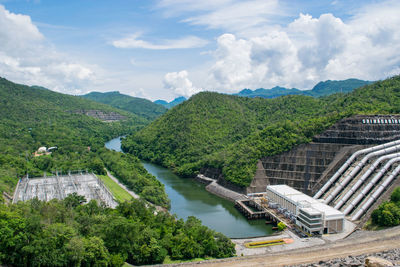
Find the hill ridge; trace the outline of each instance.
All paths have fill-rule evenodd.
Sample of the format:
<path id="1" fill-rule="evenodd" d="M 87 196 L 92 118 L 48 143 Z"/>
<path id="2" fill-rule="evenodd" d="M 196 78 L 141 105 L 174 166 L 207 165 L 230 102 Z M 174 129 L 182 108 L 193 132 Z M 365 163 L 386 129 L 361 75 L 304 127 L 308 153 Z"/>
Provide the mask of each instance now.
<path id="1" fill-rule="evenodd" d="M 220 170 L 222 175 L 228 182 L 241 187 L 245 187 L 249 185 L 255 173 L 257 160 L 263 157 L 276 154 L 290 149 L 296 145 L 311 141 L 312 137 L 326 129 L 341 119 L 355 114 L 394 113 L 400 113 L 400 75 L 395 77 L 356 89 L 352 92 L 344 94 L 337 94 L 316 98 L 310 96 L 296 95 L 291 95 L 270 99 L 241 97 L 210 92 L 202 92 L 195 95 L 185 102 L 164 114 L 160 118 L 126 140 L 123 144 L 124 149 L 144 159 L 160 164 L 173 170 L 181 176 L 193 176 L 201 169 L 207 167 Z"/>
<path id="2" fill-rule="evenodd" d="M 148 100 L 143 98 L 134 97 L 124 94 L 122 94 L 118 91 L 113 91 L 109 92 L 93 92 L 80 96 L 83 98 L 89 99 L 100 103 L 107 104 L 116 108 L 124 110 L 151 121 L 155 119 L 162 114 L 166 112 L 167 109 Z"/>

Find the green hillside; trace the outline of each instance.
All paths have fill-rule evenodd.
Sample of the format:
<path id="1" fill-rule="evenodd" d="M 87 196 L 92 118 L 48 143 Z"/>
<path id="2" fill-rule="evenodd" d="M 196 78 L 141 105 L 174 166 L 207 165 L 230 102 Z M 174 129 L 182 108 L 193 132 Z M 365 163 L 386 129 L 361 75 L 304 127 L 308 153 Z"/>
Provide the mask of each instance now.
<path id="1" fill-rule="evenodd" d="M 168 110 L 164 107 L 156 104 L 146 99 L 134 97 L 122 94 L 116 91 L 117 92 L 105 92 L 107 93 L 93 92 L 81 96 L 81 97 L 95 101 L 101 103 L 107 104 L 116 108 L 128 111 L 139 116 L 147 119 L 151 121 L 167 111 Z"/>
<path id="2" fill-rule="evenodd" d="M 209 257 L 218 258 L 235 256 L 234 244 L 226 237 L 204 226 L 195 217 L 190 217 L 185 221 L 167 213 L 159 212 L 142 200 L 136 200 L 120 203 L 116 209 L 109 209 L 93 200 L 86 204 L 81 204 L 83 197 L 72 194 L 63 200 L 56 199 L 46 202 L 35 199 L 29 201 L 6 205 L 0 196 L 0 265 L 5 266 L 123 266 L 125 262 L 136 265 L 163 263 L 166 257 L 175 260 L 184 260 Z M 168 207 L 169 203 L 162 184 L 146 171 L 136 156 L 104 149 L 104 142 L 115 136 L 134 132 L 148 121 L 133 114 L 102 104 L 81 98 L 16 84 L 0 78 L 0 193 L 6 191 L 11 195 L 19 178 L 28 172 L 32 176 L 41 176 L 44 172 L 76 170 L 88 170 L 103 175 L 105 166 L 112 171 L 114 175 L 143 198 L 156 204 Z M 86 115 L 90 109 L 92 115 L 101 114 L 113 114 L 123 120 L 108 122 Z M 58 146 L 51 154 L 35 157 L 32 153 L 40 146 Z"/>
<path id="3" fill-rule="evenodd" d="M 0 150 L 0 192 L 4 191 L 12 193 L 19 178 L 27 174 L 31 176 L 42 176 L 45 172 L 87 170 L 100 174 L 104 174 L 104 165 L 114 172 L 118 172 L 117 176 L 138 193 L 147 199 L 168 208 L 169 203 L 162 184 L 151 175 L 144 171 L 139 161 L 135 158 L 123 157 L 104 148 L 104 142 L 114 137 L 136 131 L 148 123 L 147 120 L 131 113 L 89 100 L 74 96 L 61 94 L 48 90 L 16 84 L 1 78 L 0 83 Z M 32 154 L 41 146 L 59 148 L 50 155 L 36 157 Z M 109 115 L 121 120 L 112 122 L 106 122 L 94 117 L 85 114 L 90 111 L 90 115 L 97 116 Z M 123 173 L 119 171 L 120 168 L 129 169 L 130 173 Z"/>
<path id="4" fill-rule="evenodd" d="M 253 97 L 270 98 L 275 98 L 280 96 L 291 95 L 309 95 L 306 92 L 311 90 L 307 90 L 303 91 L 295 88 L 290 89 L 283 87 L 282 87 L 277 86 L 270 89 L 267 89 L 261 88 L 254 90 L 248 89 L 244 89 L 238 93 L 233 95 L 236 95 L 244 97 L 250 97 L 255 98 Z"/>
<path id="5" fill-rule="evenodd" d="M 349 79 L 341 81 L 336 81 L 328 80 L 323 82 L 319 82 L 318 84 L 313 87 L 313 89 L 307 92 L 310 95 L 316 97 L 325 96 L 336 93 L 345 93 L 350 92 L 357 88 L 361 87 L 365 85 L 371 84 L 373 82 L 354 79 Z"/>
<path id="6" fill-rule="evenodd" d="M 279 97 L 274 99 L 246 98 L 207 92 L 197 94 L 184 103 L 169 111 L 153 123 L 128 138 L 123 144 L 124 149 L 142 158 L 165 166 L 184 176 L 192 176 L 203 167 L 211 167 L 220 169 L 226 180 L 240 186 L 248 186 L 254 174 L 257 160 L 262 157 L 288 150 L 297 144 L 309 142 L 314 135 L 321 132 L 342 118 L 353 114 L 372 113 L 400 113 L 400 76 L 393 78 L 360 88 L 348 94 L 339 94 L 318 98 L 300 95 Z"/>

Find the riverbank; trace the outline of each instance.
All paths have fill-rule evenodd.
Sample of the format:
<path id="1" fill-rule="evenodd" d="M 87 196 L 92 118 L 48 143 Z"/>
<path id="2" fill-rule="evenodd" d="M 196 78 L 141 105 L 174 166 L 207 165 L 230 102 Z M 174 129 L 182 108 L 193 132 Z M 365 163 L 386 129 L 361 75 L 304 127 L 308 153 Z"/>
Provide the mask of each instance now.
<path id="1" fill-rule="evenodd" d="M 123 184 L 115 177 L 106 169 L 107 175 L 110 178 L 115 182 L 123 189 L 128 193 L 134 198 L 136 199 L 140 199 L 140 196 L 138 195 L 134 192 L 129 189 Z M 154 204 L 150 202 L 146 201 L 146 203 L 156 208 L 157 212 L 168 212 L 168 210 L 160 206 Z"/>
<path id="2" fill-rule="evenodd" d="M 206 185 L 205 189 L 209 192 L 218 196 L 226 199 L 230 201 L 234 202 L 238 200 L 242 200 L 247 199 L 247 196 L 241 194 L 229 189 L 222 186 L 217 183 L 217 180 L 207 177 L 202 174 L 198 174 L 195 179 L 197 181 Z"/>
<path id="3" fill-rule="evenodd" d="M 177 218 L 186 220 L 190 216 L 194 216 L 200 220 L 202 224 L 230 238 L 238 238 L 260 236 L 267 236 L 273 233 L 272 225 L 266 225 L 264 220 L 254 220 L 248 221 L 234 206 L 232 202 L 235 197 L 228 199 L 216 194 L 211 193 L 212 189 L 207 190 L 207 186 L 215 180 L 202 181 L 179 177 L 170 170 L 160 166 L 147 162 L 142 161 L 143 167 L 159 181 L 164 184 L 164 188 L 171 202 L 171 207 L 169 211 L 171 214 L 175 214 Z M 115 138 L 113 142 L 107 142 L 106 148 L 121 151 L 119 138 Z M 237 196 L 237 192 L 233 192 L 232 195 Z"/>

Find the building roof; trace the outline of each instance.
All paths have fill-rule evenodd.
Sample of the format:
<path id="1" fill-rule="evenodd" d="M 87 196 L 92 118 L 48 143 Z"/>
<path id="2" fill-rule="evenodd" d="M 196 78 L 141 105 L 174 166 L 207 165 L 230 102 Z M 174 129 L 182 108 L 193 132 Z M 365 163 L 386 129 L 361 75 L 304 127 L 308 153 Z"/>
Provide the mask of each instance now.
<path id="1" fill-rule="evenodd" d="M 332 207 L 320 202 L 320 201 L 309 196 L 287 185 L 270 185 L 266 188 L 273 192 L 283 197 L 292 202 L 295 202 L 297 207 L 310 208 L 320 212 L 324 214 L 326 219 L 340 218 L 344 218 L 344 214 L 338 210 Z"/>

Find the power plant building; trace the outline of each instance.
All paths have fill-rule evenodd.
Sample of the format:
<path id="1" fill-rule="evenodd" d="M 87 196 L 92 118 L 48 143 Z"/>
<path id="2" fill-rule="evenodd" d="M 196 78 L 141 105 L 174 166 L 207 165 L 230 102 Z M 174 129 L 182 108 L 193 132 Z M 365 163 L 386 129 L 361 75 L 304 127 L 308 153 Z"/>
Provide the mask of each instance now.
<path id="1" fill-rule="evenodd" d="M 266 189 L 266 195 L 271 206 L 276 206 L 283 211 L 289 214 L 291 218 L 294 218 L 296 225 L 300 227 L 304 231 L 310 234 L 324 234 L 339 233 L 343 231 L 344 225 L 344 214 L 341 212 L 309 196 L 286 185 L 269 185 Z"/>

